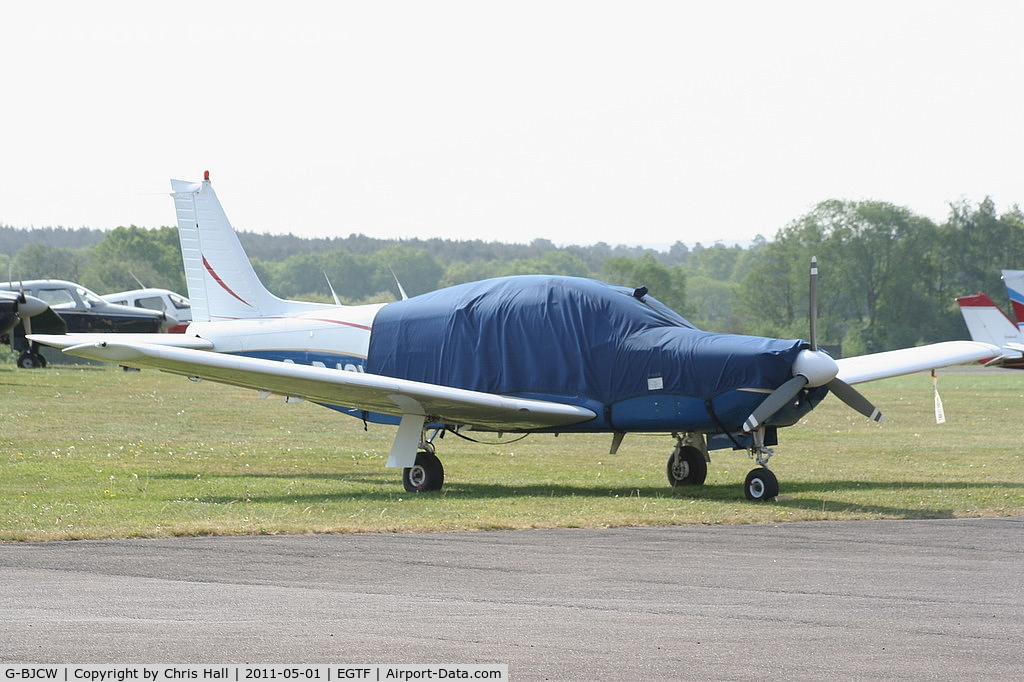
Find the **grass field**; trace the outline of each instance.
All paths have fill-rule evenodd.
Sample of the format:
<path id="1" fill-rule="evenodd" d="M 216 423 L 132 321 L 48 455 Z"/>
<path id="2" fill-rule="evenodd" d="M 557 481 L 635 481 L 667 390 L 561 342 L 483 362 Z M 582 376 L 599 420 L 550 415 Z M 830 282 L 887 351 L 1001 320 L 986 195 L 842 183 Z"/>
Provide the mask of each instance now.
<path id="1" fill-rule="evenodd" d="M 399 471 L 383 468 L 395 427 L 369 425 L 308 403 L 286 404 L 279 396 L 261 400 L 255 393 L 150 371 L 126 372 L 107 366 L 53 366 L 44 370 L 23 370 L 0 364 L 0 541 L 185 535 L 433 531 L 646 525 L 759 523 L 797 520 L 992 516 L 1024 514 L 1024 481 L 1018 430 L 1024 408 L 1024 372 L 969 369 L 939 372 L 947 423 L 935 424 L 931 377 L 921 374 L 859 386 L 887 414 L 884 424 L 872 424 L 831 397 L 798 426 L 782 430 L 772 467 L 780 479 L 781 496 L 771 503 L 747 503 L 740 486 L 752 463 L 743 452 L 713 451 L 706 486 L 671 489 L 664 468 L 673 443 L 667 435 L 628 435 L 617 455 L 608 455 L 610 435 L 536 435 L 508 444 L 470 443 L 450 435 L 436 443 L 447 474 L 443 492 L 414 495 L 403 490 Z"/>

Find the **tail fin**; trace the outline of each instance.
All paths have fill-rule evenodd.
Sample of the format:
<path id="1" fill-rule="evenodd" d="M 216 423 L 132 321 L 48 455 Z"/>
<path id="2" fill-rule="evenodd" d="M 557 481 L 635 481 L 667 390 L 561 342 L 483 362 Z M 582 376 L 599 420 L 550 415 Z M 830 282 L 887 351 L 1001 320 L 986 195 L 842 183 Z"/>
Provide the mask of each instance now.
<path id="1" fill-rule="evenodd" d="M 290 310 L 290 303 L 271 294 L 259 280 L 211 185 L 208 170 L 201 184 L 171 179 L 189 298 L 192 306 L 193 322 L 216 320 L 280 316 Z"/>
<path id="2" fill-rule="evenodd" d="M 956 299 L 971 336 L 972 340 L 991 344 L 1003 348 L 1018 346 L 1024 341 L 1024 335 L 1013 321 L 983 292 L 972 296 L 960 297 Z"/>
<path id="3" fill-rule="evenodd" d="M 1010 300 L 1013 313 L 1019 328 L 1024 324 L 1024 270 L 1002 270 L 1001 272 Z"/>

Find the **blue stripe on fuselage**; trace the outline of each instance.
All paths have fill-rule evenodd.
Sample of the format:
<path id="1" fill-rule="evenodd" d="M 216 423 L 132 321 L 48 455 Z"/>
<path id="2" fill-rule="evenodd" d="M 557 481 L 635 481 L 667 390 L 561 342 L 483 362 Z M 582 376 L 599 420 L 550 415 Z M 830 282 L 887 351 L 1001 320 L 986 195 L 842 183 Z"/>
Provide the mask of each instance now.
<path id="1" fill-rule="evenodd" d="M 317 366 L 347 371 L 365 372 L 365 358 L 346 354 L 319 350 L 285 349 L 275 349 L 260 351 L 246 351 L 237 354 L 247 357 L 306 365 Z"/>

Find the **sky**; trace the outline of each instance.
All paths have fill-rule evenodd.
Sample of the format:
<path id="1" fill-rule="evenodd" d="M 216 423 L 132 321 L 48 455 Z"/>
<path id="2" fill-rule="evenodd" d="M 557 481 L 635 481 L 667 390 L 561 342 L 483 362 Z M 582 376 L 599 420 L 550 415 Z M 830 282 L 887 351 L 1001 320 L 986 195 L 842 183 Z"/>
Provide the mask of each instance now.
<path id="1" fill-rule="evenodd" d="M 539 238 L 559 244 L 746 244 L 760 235 L 767 239 L 826 199 L 879 200 L 902 206 L 942 223 L 952 202 L 993 199 L 1000 212 L 1024 201 L 1024 86 L 1024 3 L 1009 1 L 715 2 L 605 1 L 257 2 L 176 0 L 170 3 L 93 1 L 16 3 L 5 7 L 0 28 L 0 224 L 18 227 L 156 227 L 175 224 L 169 179 L 199 180 L 206 169 L 235 229 L 310 237 L 439 238 L 527 243 Z"/>

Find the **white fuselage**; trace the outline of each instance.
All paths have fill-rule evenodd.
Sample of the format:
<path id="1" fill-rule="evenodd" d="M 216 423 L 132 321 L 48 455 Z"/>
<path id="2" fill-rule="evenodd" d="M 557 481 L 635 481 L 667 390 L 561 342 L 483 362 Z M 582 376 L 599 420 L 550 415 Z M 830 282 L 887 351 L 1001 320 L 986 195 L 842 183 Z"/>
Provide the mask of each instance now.
<path id="1" fill-rule="evenodd" d="M 368 351 L 373 319 L 384 304 L 359 306 L 331 306 L 304 311 L 300 315 L 288 317 L 269 317 L 203 322 L 193 322 L 188 328 L 187 335 L 200 337 L 213 343 L 216 352 L 246 355 L 354 371 L 363 371 Z"/>

